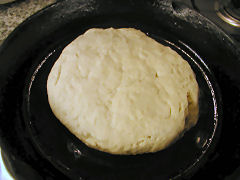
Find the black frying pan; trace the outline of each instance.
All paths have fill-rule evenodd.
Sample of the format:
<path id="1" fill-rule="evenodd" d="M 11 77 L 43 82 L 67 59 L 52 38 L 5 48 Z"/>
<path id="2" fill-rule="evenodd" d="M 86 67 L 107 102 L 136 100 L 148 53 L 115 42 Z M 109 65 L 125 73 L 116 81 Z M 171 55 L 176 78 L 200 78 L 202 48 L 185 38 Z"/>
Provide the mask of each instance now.
<path id="1" fill-rule="evenodd" d="M 239 127 L 238 116 L 240 112 L 239 106 L 240 100 L 239 94 L 240 66 L 239 49 L 233 40 L 214 24 L 196 12 L 180 4 L 167 0 L 126 0 L 122 1 L 106 0 L 65 0 L 57 3 L 45 9 L 28 19 L 15 30 L 1 46 L 0 51 L 0 126 L 1 147 L 4 151 L 4 157 L 11 166 L 16 176 L 25 179 L 135 179 L 176 179 L 187 178 L 200 179 L 212 176 L 216 179 L 227 176 L 233 169 L 239 166 L 238 147 L 240 142 L 237 137 Z M 200 114 L 198 123 L 178 141 L 164 150 L 154 153 L 131 156 L 112 155 L 89 148 L 69 132 L 56 118 L 51 111 L 47 100 L 46 81 L 51 68 L 65 46 L 88 29 L 94 27 L 109 28 L 133 27 L 140 30 L 164 45 L 169 46 L 180 54 L 190 64 L 194 71 L 200 88 Z M 224 163 L 229 166 L 220 166 Z M 229 139 L 234 139 L 232 144 Z"/>

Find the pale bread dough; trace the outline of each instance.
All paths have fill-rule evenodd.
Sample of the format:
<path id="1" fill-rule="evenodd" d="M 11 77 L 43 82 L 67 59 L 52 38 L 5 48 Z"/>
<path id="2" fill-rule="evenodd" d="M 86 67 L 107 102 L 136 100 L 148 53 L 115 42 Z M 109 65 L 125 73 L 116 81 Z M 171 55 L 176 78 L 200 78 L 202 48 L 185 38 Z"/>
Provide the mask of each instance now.
<path id="1" fill-rule="evenodd" d="M 197 123 L 198 115 L 198 86 L 193 71 L 187 62 L 173 50 L 160 44 L 140 31 L 132 28 L 126 28 L 116 29 L 110 28 L 108 29 L 90 29 L 72 42 L 65 48 L 59 58 L 55 63 L 49 75 L 47 83 L 47 88 L 49 103 L 54 114 L 73 134 L 90 147 L 114 154 L 134 154 L 159 151 L 165 148 L 175 140 L 185 130 L 193 126 Z"/>

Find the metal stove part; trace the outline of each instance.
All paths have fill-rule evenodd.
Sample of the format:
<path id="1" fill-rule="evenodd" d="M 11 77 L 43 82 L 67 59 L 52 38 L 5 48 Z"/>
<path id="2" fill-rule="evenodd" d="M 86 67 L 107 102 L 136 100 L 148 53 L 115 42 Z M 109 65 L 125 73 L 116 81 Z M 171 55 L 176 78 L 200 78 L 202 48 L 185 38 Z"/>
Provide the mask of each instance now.
<path id="1" fill-rule="evenodd" d="M 236 20 L 240 15 L 240 10 L 239 8 L 240 4 L 240 0 L 182 0 L 183 2 L 188 1 L 188 4 L 191 4 L 191 8 L 195 9 L 197 11 L 201 14 L 209 19 L 222 29 L 228 34 L 232 36 L 237 42 L 240 42 L 240 26 L 238 26 L 238 22 L 234 21 L 235 23 L 233 26 L 233 20 Z M 224 13 L 229 15 L 227 16 L 231 16 L 231 24 L 225 19 L 222 17 Z M 233 12 L 234 12 L 234 16 L 229 14 Z M 221 11 L 222 13 L 219 12 Z"/>
<path id="2" fill-rule="evenodd" d="M 14 180 L 8 171 L 5 165 L 3 160 L 2 155 L 1 148 L 0 150 L 0 180 Z"/>
<path id="3" fill-rule="evenodd" d="M 224 0 L 217 0 L 215 3 L 215 9 L 218 16 L 223 20 L 233 26 L 240 27 L 240 1 L 234 0 L 222 1 Z"/>
<path id="4" fill-rule="evenodd" d="M 184 5 L 199 12 L 201 14 L 206 17 L 213 22 L 229 35 L 235 40 L 239 43 L 239 47 L 240 45 L 240 0 L 173 0 L 173 4 L 175 3 L 179 3 Z"/>

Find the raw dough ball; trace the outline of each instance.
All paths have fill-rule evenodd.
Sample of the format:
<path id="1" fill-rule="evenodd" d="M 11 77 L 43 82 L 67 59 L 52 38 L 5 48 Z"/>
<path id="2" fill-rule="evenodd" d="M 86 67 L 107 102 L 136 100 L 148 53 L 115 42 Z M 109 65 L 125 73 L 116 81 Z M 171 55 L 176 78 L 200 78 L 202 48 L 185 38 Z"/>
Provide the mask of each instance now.
<path id="1" fill-rule="evenodd" d="M 188 63 L 179 55 L 169 47 L 163 46 L 140 31 L 132 28 L 128 28 L 116 29 L 110 28 L 108 29 L 90 29 L 67 46 L 63 51 L 59 58 L 54 65 L 48 77 L 47 86 L 48 97 L 50 105 L 54 114 L 73 134 L 90 147 L 114 154 L 134 154 L 159 151 L 165 148 L 175 140 L 184 130 L 188 129 L 196 124 L 198 117 L 198 85 L 196 81 L 194 73 Z"/>

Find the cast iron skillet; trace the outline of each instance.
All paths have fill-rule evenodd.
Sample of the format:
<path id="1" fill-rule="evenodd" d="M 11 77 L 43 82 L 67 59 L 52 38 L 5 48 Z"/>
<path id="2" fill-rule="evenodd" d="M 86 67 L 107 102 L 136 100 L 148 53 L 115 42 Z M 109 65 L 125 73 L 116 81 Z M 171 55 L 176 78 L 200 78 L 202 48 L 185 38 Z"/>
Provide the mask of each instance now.
<path id="1" fill-rule="evenodd" d="M 239 96 L 240 68 L 239 49 L 231 38 L 207 19 L 194 11 L 180 4 L 168 1 L 152 0 L 126 0 L 122 1 L 106 0 L 65 0 L 57 3 L 41 11 L 27 20 L 16 29 L 0 47 L 0 128 L 1 146 L 4 151 L 4 157 L 15 175 L 21 179 L 123 179 L 173 179 L 190 178 L 199 179 L 213 175 L 216 179 L 226 176 L 239 165 L 238 149 L 239 141 L 236 137 L 239 126 L 238 118 L 239 110 Z M 69 132 L 56 118 L 51 111 L 47 100 L 46 81 L 51 68 L 65 46 L 88 29 L 94 27 L 104 28 L 113 27 L 117 28 L 126 27 L 132 27 L 140 30 L 161 43 L 172 48 L 188 61 L 195 73 L 200 89 L 200 112 L 198 124 L 188 132 L 178 141 L 162 151 L 133 156 L 112 155 L 89 148 Z M 219 167 L 220 163 L 232 163 L 227 166 Z M 235 138 L 232 143 L 228 140 Z"/>

